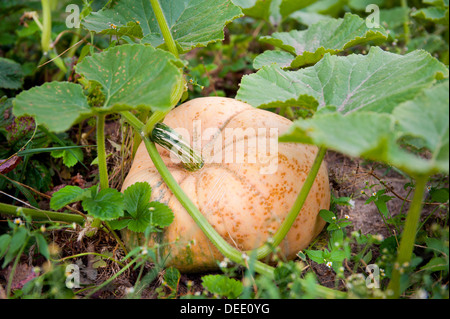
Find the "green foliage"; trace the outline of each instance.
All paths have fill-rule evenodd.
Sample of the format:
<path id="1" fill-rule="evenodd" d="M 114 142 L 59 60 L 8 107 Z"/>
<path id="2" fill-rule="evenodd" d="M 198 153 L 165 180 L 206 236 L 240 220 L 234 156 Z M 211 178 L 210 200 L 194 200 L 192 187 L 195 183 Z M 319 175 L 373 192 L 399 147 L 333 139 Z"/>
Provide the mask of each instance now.
<path id="1" fill-rule="evenodd" d="M 223 28 L 228 23 L 241 15 L 240 9 L 232 4 L 230 0 L 183 0 L 175 3 L 164 1 L 160 2 L 169 27 L 181 53 L 185 53 L 193 48 L 206 45 L 224 38 Z M 123 28 L 130 23 L 138 23 L 143 33 L 136 33 L 132 36 L 139 38 L 141 43 L 148 43 L 155 47 L 163 47 L 164 40 L 149 0 L 138 2 L 130 0 L 119 0 L 109 8 L 105 8 L 97 12 L 93 12 L 84 19 L 83 26 L 89 30 L 98 33 L 117 35 L 127 35 L 128 28 Z"/>
<path id="2" fill-rule="evenodd" d="M 0 88 L 13 89 L 18 89 L 22 86 L 23 82 L 23 77 L 24 77 L 21 65 L 14 61 L 9 59 L 1 58 L 0 56 Z"/>
<path id="3" fill-rule="evenodd" d="M 207 289 L 211 293 L 218 296 L 223 297 L 230 299 L 234 299 L 240 296 L 243 291 L 243 283 L 233 278 L 229 278 L 223 275 L 208 275 L 202 277 L 202 283 L 203 287 Z"/>
<path id="4" fill-rule="evenodd" d="M 274 63 L 281 63 L 281 67 L 298 68 L 307 65 L 312 65 L 318 62 L 326 53 L 337 54 L 349 48 L 371 42 L 380 44 L 388 39 L 388 33 L 381 27 L 376 29 L 367 27 L 365 20 L 354 14 L 347 13 L 342 19 L 326 19 L 313 24 L 306 30 L 275 33 L 270 36 L 261 37 L 260 41 L 274 46 L 291 54 L 290 55 L 280 52 L 275 53 L 267 50 L 263 53 L 265 62 L 263 63 L 260 58 L 255 61 L 257 68 Z M 271 61 L 267 54 L 269 53 L 275 57 L 275 61 Z"/>

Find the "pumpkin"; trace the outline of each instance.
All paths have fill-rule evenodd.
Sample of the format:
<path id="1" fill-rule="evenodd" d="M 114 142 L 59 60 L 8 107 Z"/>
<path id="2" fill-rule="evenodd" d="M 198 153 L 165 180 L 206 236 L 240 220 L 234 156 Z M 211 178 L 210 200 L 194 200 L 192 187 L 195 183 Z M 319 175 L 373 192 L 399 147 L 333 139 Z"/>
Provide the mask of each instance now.
<path id="1" fill-rule="evenodd" d="M 202 154 L 204 165 L 200 170 L 190 172 L 166 150 L 158 146 L 159 153 L 179 185 L 222 237 L 239 250 L 246 251 L 260 247 L 275 233 L 296 199 L 312 165 L 318 150 L 315 146 L 292 143 L 278 143 L 278 137 L 293 124 L 290 120 L 271 112 L 255 108 L 245 103 L 229 98 L 209 97 L 190 100 L 171 111 L 163 122 L 173 129 Z M 168 255 L 166 266 L 175 267 L 184 272 L 197 272 L 216 268 L 223 257 L 203 233 L 164 183 L 152 162 L 143 142 L 137 150 L 132 166 L 123 184 L 122 191 L 136 182 L 148 182 L 152 188 L 152 200 L 167 204 L 174 213 L 174 222 L 161 233 L 153 236 L 150 245 L 160 242 Z M 328 209 L 330 204 L 330 194 L 327 167 L 323 163 L 302 210 L 280 246 L 280 253 L 288 259 L 294 258 L 299 251 L 305 248 L 322 229 L 325 223 L 318 214 L 321 209 Z M 124 241 L 131 246 L 141 244 L 144 236 L 127 230 L 123 232 Z"/>

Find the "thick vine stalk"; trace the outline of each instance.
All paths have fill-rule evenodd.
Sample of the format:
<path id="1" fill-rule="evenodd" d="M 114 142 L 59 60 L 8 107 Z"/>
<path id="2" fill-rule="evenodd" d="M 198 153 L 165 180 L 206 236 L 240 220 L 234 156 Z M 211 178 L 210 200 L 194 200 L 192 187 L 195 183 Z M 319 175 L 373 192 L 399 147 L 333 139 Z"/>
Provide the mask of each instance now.
<path id="1" fill-rule="evenodd" d="M 423 205 L 423 199 L 428 179 L 428 176 L 421 176 L 416 178 L 416 183 L 414 195 L 407 216 L 400 244 L 396 261 L 393 268 L 391 279 L 388 286 L 389 298 L 399 298 L 401 292 L 400 281 L 403 271 L 403 269 L 408 267 L 411 261 L 417 230 Z"/>

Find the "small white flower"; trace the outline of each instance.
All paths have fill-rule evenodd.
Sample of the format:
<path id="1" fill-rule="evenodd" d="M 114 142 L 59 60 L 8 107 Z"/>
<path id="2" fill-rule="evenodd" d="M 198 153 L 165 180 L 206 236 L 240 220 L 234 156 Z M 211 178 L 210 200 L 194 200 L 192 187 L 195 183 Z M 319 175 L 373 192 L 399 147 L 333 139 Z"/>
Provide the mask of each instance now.
<path id="1" fill-rule="evenodd" d="M 226 261 L 225 260 L 221 262 L 220 262 L 219 266 L 222 268 L 226 268 L 227 266 L 228 265 Z"/>
<path id="2" fill-rule="evenodd" d="M 242 258 L 246 261 L 248 261 L 250 258 L 247 254 L 243 253 L 242 256 Z"/>
<path id="3" fill-rule="evenodd" d="M 19 226 L 23 225 L 23 221 L 19 218 L 15 218 L 14 220 L 14 224 L 19 225 Z"/>
<path id="4" fill-rule="evenodd" d="M 344 218 L 348 220 L 349 218 L 350 220 L 350 216 L 346 214 L 345 216 L 344 214 Z"/>
<path id="5" fill-rule="evenodd" d="M 327 267 L 330 268 L 332 267 L 332 262 L 330 261 L 329 260 L 326 264 Z"/>
<path id="6" fill-rule="evenodd" d="M 336 220 L 336 217 L 334 216 L 333 215 L 332 220 Z"/>
<path id="7" fill-rule="evenodd" d="M 372 196 L 376 196 L 377 194 L 377 192 L 373 192 L 372 195 Z"/>
<path id="8" fill-rule="evenodd" d="M 148 254 L 148 251 L 146 247 L 141 247 L 141 254 L 146 255 Z"/>
<path id="9" fill-rule="evenodd" d="M 125 290 L 126 293 L 129 294 L 134 293 L 134 287 L 127 287 Z"/>

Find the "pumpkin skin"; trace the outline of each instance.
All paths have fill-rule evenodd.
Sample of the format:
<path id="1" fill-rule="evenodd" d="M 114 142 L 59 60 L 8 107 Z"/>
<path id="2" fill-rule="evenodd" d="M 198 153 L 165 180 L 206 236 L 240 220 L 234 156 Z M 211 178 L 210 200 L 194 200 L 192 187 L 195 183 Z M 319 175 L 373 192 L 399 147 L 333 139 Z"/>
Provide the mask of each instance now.
<path id="1" fill-rule="evenodd" d="M 177 107 L 166 116 L 164 123 L 182 135 L 184 139 L 201 151 L 205 164 L 199 171 L 189 172 L 180 163 L 176 163 L 168 151 L 158 146 L 158 150 L 165 163 L 180 186 L 220 235 L 239 250 L 245 251 L 257 248 L 276 232 L 284 218 L 292 207 L 318 152 L 315 146 L 292 143 L 278 143 L 277 138 L 293 124 L 290 120 L 268 111 L 257 109 L 245 103 L 230 98 L 209 97 L 191 100 Z M 142 142 L 136 153 L 133 164 L 123 184 L 122 191 L 136 182 L 148 182 L 152 188 L 152 200 L 167 204 L 173 211 L 175 216 L 173 223 L 160 234 L 155 234 L 149 245 L 164 243 L 165 254 L 169 254 L 165 265 L 175 267 L 184 272 L 197 272 L 219 268 L 217 262 L 223 259 L 222 255 L 207 238 L 165 184 L 153 164 Z M 280 246 L 281 254 L 288 259 L 293 259 L 300 250 L 304 249 L 323 228 L 326 223 L 317 215 L 321 209 L 328 209 L 330 204 L 330 193 L 327 169 L 323 162 L 302 210 Z M 143 235 L 126 230 L 121 233 L 125 242 L 131 247 L 142 243 Z M 255 141 L 261 140 L 278 147 L 277 153 L 266 156 L 267 150 L 255 148 Z M 233 132 L 236 138 L 231 142 L 226 132 Z M 201 124 L 202 139 L 198 141 L 199 124 Z M 264 136 L 257 131 L 263 128 L 267 129 Z M 267 164 L 268 159 L 272 160 L 273 167 Z M 273 129 L 278 129 L 277 134 L 273 133 Z"/>

